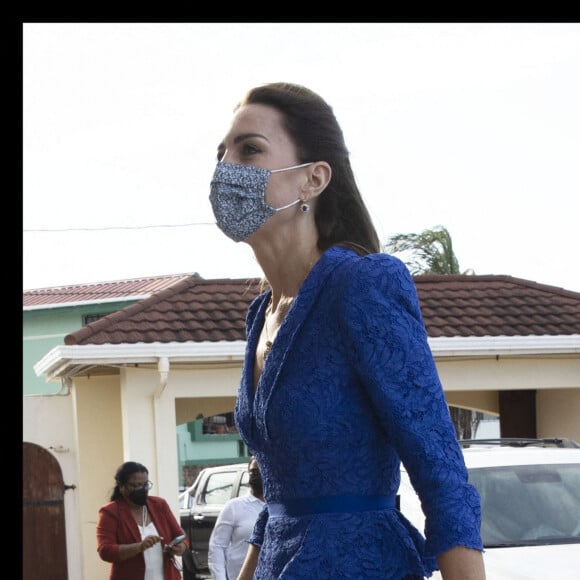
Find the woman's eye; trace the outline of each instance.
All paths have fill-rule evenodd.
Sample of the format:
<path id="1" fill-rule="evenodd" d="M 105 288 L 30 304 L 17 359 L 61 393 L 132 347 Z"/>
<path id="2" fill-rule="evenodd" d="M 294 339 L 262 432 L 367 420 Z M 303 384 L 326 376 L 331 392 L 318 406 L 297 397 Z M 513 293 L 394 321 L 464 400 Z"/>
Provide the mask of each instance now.
<path id="1" fill-rule="evenodd" d="M 257 147 L 251 144 L 247 143 L 245 143 L 242 148 L 242 151 L 244 155 L 253 155 L 261 152 L 261 150 Z"/>
<path id="2" fill-rule="evenodd" d="M 240 161 L 246 158 L 262 153 L 262 150 L 258 147 L 250 143 L 243 143 L 238 146 L 240 147 L 235 147 L 230 150 L 226 148 L 218 148 L 217 153 L 217 161 L 220 162 L 223 160 L 227 152 L 228 161 L 232 162 L 233 159 L 237 159 Z"/>

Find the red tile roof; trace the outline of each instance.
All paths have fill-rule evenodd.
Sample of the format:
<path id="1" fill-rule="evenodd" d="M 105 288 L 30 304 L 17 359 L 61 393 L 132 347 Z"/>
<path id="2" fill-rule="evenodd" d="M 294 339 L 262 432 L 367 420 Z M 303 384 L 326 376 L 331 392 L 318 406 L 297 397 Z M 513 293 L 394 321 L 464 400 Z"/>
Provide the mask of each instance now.
<path id="1" fill-rule="evenodd" d="M 106 344 L 166 342 L 205 342 L 245 340 L 245 315 L 250 302 L 259 292 L 259 279 L 213 279 L 189 278 L 146 299 L 100 319 L 65 337 L 65 344 Z"/>
<path id="2" fill-rule="evenodd" d="M 459 337 L 554 335 L 580 334 L 580 294 L 554 287 L 507 276 L 447 275 L 420 275 L 414 277 L 427 330 L 430 337 Z M 259 292 L 259 279 L 205 279 L 189 277 L 150 297 L 96 321 L 65 337 L 65 344 L 69 345 L 168 342 L 245 341 L 245 316 L 249 303 Z"/>
<path id="3" fill-rule="evenodd" d="M 200 277 L 197 273 L 181 274 L 123 280 L 117 281 L 55 287 L 27 290 L 23 291 L 23 308 L 62 305 L 70 305 L 74 303 L 105 302 L 142 299 L 173 285 L 182 280 L 192 277 Z"/>
<path id="4" fill-rule="evenodd" d="M 504 275 L 421 275 L 414 278 L 426 327 L 430 337 L 455 337 L 558 335 L 580 334 L 580 294 L 562 289 Z"/>

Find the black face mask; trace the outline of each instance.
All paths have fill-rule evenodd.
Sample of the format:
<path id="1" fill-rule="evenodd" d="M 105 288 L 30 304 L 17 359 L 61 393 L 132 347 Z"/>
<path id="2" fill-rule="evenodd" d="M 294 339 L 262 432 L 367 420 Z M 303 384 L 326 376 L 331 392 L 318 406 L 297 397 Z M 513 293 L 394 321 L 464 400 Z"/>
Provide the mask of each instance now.
<path id="1" fill-rule="evenodd" d="M 263 485 L 261 475 L 259 471 L 250 470 L 249 475 L 249 484 L 252 491 L 255 495 L 263 495 Z"/>
<path id="2" fill-rule="evenodd" d="M 148 496 L 148 490 L 142 488 L 134 490 L 129 493 L 129 498 L 134 504 L 142 506 L 146 504 L 146 500 Z"/>

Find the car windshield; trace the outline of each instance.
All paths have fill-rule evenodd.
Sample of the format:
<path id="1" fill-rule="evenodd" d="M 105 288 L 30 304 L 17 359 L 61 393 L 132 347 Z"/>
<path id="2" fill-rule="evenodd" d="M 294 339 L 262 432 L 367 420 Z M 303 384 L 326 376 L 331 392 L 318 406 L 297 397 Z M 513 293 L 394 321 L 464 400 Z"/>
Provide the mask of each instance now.
<path id="1" fill-rule="evenodd" d="M 481 497 L 483 518 L 481 532 L 485 548 L 513 546 L 539 545 L 563 543 L 580 543 L 580 464 L 550 464 L 548 465 L 526 465 L 501 467 L 473 468 L 469 470 L 469 479 L 478 489 Z"/>
<path id="2" fill-rule="evenodd" d="M 204 502 L 207 504 L 225 504 L 227 500 L 231 498 L 232 490 L 235 476 L 235 472 L 219 472 L 217 473 L 213 473 L 209 476 L 206 489 L 204 495 Z"/>

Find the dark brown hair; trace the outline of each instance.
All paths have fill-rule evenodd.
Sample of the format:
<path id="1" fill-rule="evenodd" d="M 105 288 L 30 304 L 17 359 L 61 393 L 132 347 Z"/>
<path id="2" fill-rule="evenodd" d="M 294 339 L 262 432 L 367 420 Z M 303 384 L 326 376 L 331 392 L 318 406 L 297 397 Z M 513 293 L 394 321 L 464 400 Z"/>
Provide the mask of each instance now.
<path id="1" fill-rule="evenodd" d="M 144 473 L 148 474 L 148 469 L 142 464 L 137 462 L 129 461 L 119 466 L 115 474 L 115 482 L 116 484 L 110 498 L 111 502 L 121 498 L 120 486 L 125 485 L 128 481 L 131 475 L 135 473 Z"/>
<path id="2" fill-rule="evenodd" d="M 262 85 L 250 90 L 236 108 L 248 104 L 260 104 L 273 107 L 282 114 L 285 129 L 296 146 L 299 163 L 325 161 L 332 167 L 332 177 L 327 187 L 318 197 L 315 213 L 315 220 L 319 234 L 318 247 L 322 252 L 334 245 L 341 245 L 353 248 L 359 255 L 380 252 L 380 245 L 377 233 L 356 183 L 341 129 L 331 107 L 318 95 L 309 89 L 299 85 L 281 82 Z"/>

